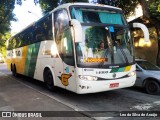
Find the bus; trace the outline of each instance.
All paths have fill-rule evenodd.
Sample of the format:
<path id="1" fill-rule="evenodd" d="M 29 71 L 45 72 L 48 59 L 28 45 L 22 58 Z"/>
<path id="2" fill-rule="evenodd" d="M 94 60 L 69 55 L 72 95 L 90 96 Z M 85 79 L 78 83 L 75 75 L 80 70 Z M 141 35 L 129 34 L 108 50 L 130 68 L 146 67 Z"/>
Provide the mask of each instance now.
<path id="1" fill-rule="evenodd" d="M 126 20 L 121 9 L 116 7 L 111 6 L 87 3 L 68 3 L 59 6 L 44 16 L 44 17 L 30 25 L 28 27 L 12 37 L 8 40 L 7 55 L 7 65 L 15 77 L 18 73 L 44 82 L 49 90 L 53 90 L 57 87 L 63 88 L 70 91 L 74 92 L 78 94 L 93 93 L 123 88 L 133 86 L 135 82 L 136 78 L 136 74 L 134 47 L 131 33 L 129 25 Z"/>

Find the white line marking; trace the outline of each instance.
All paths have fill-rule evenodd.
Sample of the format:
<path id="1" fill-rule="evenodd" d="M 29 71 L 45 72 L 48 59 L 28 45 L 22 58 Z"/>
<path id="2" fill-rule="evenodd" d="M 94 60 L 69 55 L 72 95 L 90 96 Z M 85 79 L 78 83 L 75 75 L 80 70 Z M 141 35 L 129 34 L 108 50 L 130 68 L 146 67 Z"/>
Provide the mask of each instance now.
<path id="1" fill-rule="evenodd" d="M 103 120 L 112 119 L 114 117 L 92 117 L 96 120 Z"/>
<path id="2" fill-rule="evenodd" d="M 129 109 L 133 109 L 134 107 L 134 109 L 143 110 L 150 110 L 148 109 L 155 107 L 153 106 L 157 106 L 160 105 L 160 101 L 156 101 L 152 103 L 141 104 L 134 106 L 131 108 Z"/>

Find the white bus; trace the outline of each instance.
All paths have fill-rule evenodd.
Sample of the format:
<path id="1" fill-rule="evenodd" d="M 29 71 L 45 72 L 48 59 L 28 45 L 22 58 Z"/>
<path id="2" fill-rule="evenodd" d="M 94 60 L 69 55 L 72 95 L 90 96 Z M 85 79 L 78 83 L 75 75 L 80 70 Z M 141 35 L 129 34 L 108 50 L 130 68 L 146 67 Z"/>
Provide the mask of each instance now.
<path id="1" fill-rule="evenodd" d="M 135 69 L 135 61 L 133 41 L 131 37 L 129 26 L 123 14 L 123 11 L 119 8 L 114 7 L 105 5 L 98 5 L 87 3 L 70 3 L 61 5 L 52 11 L 36 22 L 26 28 L 19 33 L 10 38 L 8 42 L 7 55 L 7 59 L 8 67 L 12 72 L 14 76 L 21 74 L 44 82 L 50 90 L 54 90 L 55 86 L 57 86 L 79 94 L 100 92 L 133 86 L 135 82 L 136 78 Z"/>

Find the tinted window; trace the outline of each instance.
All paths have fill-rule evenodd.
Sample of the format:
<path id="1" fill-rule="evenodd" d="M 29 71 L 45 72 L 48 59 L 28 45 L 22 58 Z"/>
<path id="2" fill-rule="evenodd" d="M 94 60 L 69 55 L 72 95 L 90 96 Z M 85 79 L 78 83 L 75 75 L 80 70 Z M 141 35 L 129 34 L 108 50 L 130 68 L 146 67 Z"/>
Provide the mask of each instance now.
<path id="1" fill-rule="evenodd" d="M 51 15 L 47 17 L 46 17 L 37 23 L 36 24 L 34 27 L 34 40 L 36 41 L 51 40 L 53 39 L 52 32 L 52 16 Z"/>
<path id="2" fill-rule="evenodd" d="M 146 70 L 160 70 L 160 68 L 153 64 L 147 61 L 136 61 L 139 66 Z"/>
<path id="3" fill-rule="evenodd" d="M 84 23 L 101 23 L 112 24 L 123 25 L 127 25 L 127 24 L 126 20 L 125 20 L 123 15 L 120 10 L 112 9 L 114 10 L 109 10 L 106 8 L 96 7 L 90 8 L 92 7 L 72 7 L 71 10 L 71 15 L 72 19 L 77 19 L 79 22 Z"/>
<path id="4" fill-rule="evenodd" d="M 45 40 L 53 40 L 52 29 L 52 16 L 50 15 L 46 17 L 39 21 L 35 24 L 29 27 L 9 40 L 9 43 L 7 49 L 9 50 L 20 47 L 38 42 Z"/>
<path id="5" fill-rule="evenodd" d="M 64 10 L 59 10 L 61 11 L 56 11 L 54 15 L 54 19 L 55 31 L 55 38 L 59 53 L 62 59 L 66 64 L 70 65 L 74 65 L 73 47 L 72 36 L 71 38 L 71 33 L 69 25 L 69 20 L 67 12 Z"/>

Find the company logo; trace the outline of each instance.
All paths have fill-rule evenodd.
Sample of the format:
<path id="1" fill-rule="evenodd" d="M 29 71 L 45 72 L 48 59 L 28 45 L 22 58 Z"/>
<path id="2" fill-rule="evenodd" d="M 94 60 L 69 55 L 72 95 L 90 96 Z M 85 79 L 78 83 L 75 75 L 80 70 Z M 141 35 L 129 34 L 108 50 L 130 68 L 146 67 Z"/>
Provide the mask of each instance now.
<path id="1" fill-rule="evenodd" d="M 107 71 L 96 71 L 96 74 L 107 74 L 109 72 Z"/>
<path id="2" fill-rule="evenodd" d="M 84 71 L 94 71 L 94 69 L 84 69 Z"/>
<path id="3" fill-rule="evenodd" d="M 115 68 L 119 68 L 119 66 L 109 66 L 109 68 L 112 68 L 110 69 Z"/>
<path id="4" fill-rule="evenodd" d="M 69 84 L 69 80 L 68 82 L 69 78 L 73 75 L 67 74 L 62 74 L 60 78 L 60 76 L 58 76 L 61 81 L 61 82 L 64 86 L 68 86 Z"/>
<path id="5" fill-rule="evenodd" d="M 2 117 L 11 117 L 11 112 L 2 112 Z"/>
<path id="6" fill-rule="evenodd" d="M 15 50 L 10 51 L 7 53 L 7 57 L 22 57 L 22 50 L 20 49 L 15 49 L 17 50 L 13 49 Z"/>

